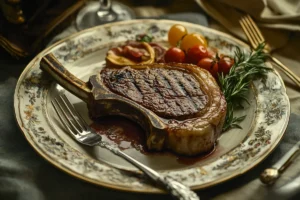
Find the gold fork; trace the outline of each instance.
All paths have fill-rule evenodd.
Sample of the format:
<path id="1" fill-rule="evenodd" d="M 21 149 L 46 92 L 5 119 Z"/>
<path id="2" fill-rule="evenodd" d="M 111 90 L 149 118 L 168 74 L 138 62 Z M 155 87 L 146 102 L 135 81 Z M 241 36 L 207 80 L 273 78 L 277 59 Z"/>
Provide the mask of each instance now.
<path id="1" fill-rule="evenodd" d="M 295 74 L 287 67 L 283 64 L 276 58 L 270 55 L 270 46 L 266 43 L 265 39 L 262 34 L 258 27 L 251 17 L 250 15 L 245 15 L 239 20 L 240 24 L 246 35 L 251 44 L 251 46 L 255 49 L 261 43 L 265 43 L 264 51 L 273 62 L 277 64 L 280 69 L 292 80 L 300 87 L 300 78 Z"/>
<path id="2" fill-rule="evenodd" d="M 243 29 L 253 48 L 255 48 L 261 43 L 265 43 L 265 46 L 264 51 L 274 63 L 276 63 L 285 74 L 290 78 L 300 87 L 300 78 L 296 75 L 277 59 L 270 55 L 270 48 L 268 44 L 266 42 L 261 32 L 253 20 L 250 16 L 251 15 L 244 15 L 239 21 Z M 264 170 L 262 174 L 260 175 L 260 179 L 263 183 L 268 184 L 272 184 L 278 179 L 280 175 L 289 165 L 298 154 L 300 151 L 300 141 L 296 144 L 280 159 L 271 167 Z"/>

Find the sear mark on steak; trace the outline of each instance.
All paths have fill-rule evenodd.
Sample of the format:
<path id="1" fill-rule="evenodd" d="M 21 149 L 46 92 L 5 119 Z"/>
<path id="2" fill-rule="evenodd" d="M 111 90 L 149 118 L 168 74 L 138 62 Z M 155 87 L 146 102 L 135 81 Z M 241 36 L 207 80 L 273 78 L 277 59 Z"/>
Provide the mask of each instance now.
<path id="1" fill-rule="evenodd" d="M 137 69 L 129 67 L 122 68 L 115 68 L 117 69 L 108 68 L 101 71 L 101 78 L 108 89 L 115 93 L 123 96 L 136 102 L 150 110 L 163 118 L 182 119 L 194 117 L 204 108 L 208 101 L 207 95 L 202 90 L 199 81 L 195 78 L 193 74 L 180 69 L 164 68 L 143 68 Z"/>

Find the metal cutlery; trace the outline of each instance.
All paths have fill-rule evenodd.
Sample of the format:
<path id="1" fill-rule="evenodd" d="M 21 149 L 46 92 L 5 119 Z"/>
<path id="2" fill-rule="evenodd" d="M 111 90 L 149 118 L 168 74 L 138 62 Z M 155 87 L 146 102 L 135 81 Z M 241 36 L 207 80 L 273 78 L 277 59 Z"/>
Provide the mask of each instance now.
<path id="1" fill-rule="evenodd" d="M 241 26 L 245 33 L 247 37 L 250 42 L 251 46 L 255 49 L 260 43 L 265 43 L 265 47 L 264 50 L 265 52 L 272 61 L 277 64 L 280 69 L 295 83 L 300 87 L 300 78 L 287 67 L 276 58 L 270 55 L 270 46 L 267 44 L 265 39 L 258 27 L 251 17 L 250 15 L 244 15 L 239 21 Z"/>
<path id="2" fill-rule="evenodd" d="M 300 141 L 298 141 L 285 155 L 270 168 L 265 169 L 261 175 L 260 174 L 260 179 L 263 183 L 268 184 L 272 184 L 278 179 L 280 175 L 291 163 L 294 159 L 300 152 Z"/>
<path id="3" fill-rule="evenodd" d="M 123 152 L 117 148 L 103 141 L 102 142 L 102 137 L 89 127 L 67 98 L 65 95 L 61 95 L 51 101 L 53 107 L 60 119 L 63 124 L 73 138 L 78 142 L 82 144 L 90 146 L 94 146 L 99 145 L 99 146 L 107 149 L 116 155 L 121 157 L 139 169 L 153 181 L 166 190 L 176 199 L 181 200 L 198 200 L 200 199 L 195 192 L 194 192 L 188 187 L 176 181 L 169 177 L 163 176 L 157 172 L 141 163 Z"/>
<path id="4" fill-rule="evenodd" d="M 264 50 L 267 54 L 270 59 L 279 66 L 282 71 L 290 78 L 300 87 L 300 78 L 296 75 L 277 59 L 274 57 L 270 55 L 270 48 L 258 27 L 253 20 L 250 15 L 244 15 L 239 21 L 246 35 L 250 42 L 252 47 L 255 48 L 261 43 L 265 43 L 265 47 Z M 265 169 L 261 175 L 260 174 L 260 179 L 263 183 L 268 184 L 272 184 L 278 179 L 280 175 L 291 163 L 298 154 L 300 151 L 299 152 L 300 146 L 300 140 L 298 143 L 294 145 L 292 149 L 291 149 L 274 165 L 270 168 Z"/>

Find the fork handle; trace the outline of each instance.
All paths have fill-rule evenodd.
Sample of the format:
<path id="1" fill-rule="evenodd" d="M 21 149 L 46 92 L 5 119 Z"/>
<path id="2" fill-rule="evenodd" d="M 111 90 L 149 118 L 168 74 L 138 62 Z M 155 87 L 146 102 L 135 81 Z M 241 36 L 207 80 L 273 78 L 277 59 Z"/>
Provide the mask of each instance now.
<path id="1" fill-rule="evenodd" d="M 194 192 L 188 187 L 176 181 L 169 177 L 166 177 L 161 175 L 157 172 L 136 160 L 130 156 L 120 150 L 119 149 L 112 146 L 105 142 L 101 141 L 98 145 L 105 148 L 109 150 L 116 155 L 124 159 L 142 171 L 153 181 L 157 183 L 162 187 L 163 187 L 170 192 L 169 193 L 176 199 L 181 200 L 200 200 L 200 199 L 196 193 Z"/>
<path id="2" fill-rule="evenodd" d="M 300 88 L 300 78 L 295 74 L 287 67 L 276 58 L 272 56 L 269 56 L 271 60 L 279 66 L 286 75 L 294 81 L 294 83 L 296 83 Z"/>

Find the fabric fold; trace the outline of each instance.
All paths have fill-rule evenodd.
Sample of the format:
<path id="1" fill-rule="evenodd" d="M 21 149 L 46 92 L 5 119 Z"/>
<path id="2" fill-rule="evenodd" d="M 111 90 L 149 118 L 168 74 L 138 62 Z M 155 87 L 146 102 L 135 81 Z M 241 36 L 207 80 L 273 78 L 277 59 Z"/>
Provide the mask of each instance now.
<path id="1" fill-rule="evenodd" d="M 300 17 L 299 19 L 300 11 L 298 8 L 294 8 L 290 13 L 286 13 L 290 7 L 300 7 L 300 0 L 291 0 L 287 1 L 275 0 L 272 4 L 268 4 L 267 0 L 253 0 L 249 1 L 229 0 L 213 0 L 209 1 L 205 0 L 195 0 L 204 11 L 213 18 L 225 27 L 229 32 L 243 40 L 248 41 L 239 23 L 240 18 L 246 14 L 250 14 L 256 21 L 261 28 L 261 30 L 267 41 L 270 45 L 272 50 L 276 49 L 281 48 L 287 44 L 291 31 L 300 31 Z"/>

